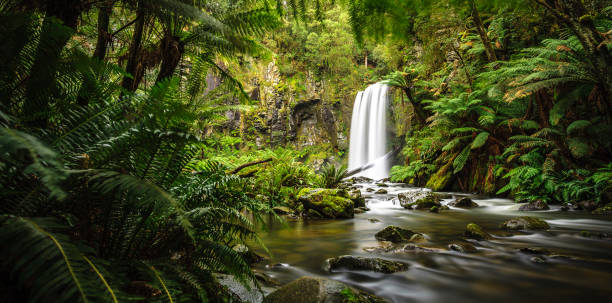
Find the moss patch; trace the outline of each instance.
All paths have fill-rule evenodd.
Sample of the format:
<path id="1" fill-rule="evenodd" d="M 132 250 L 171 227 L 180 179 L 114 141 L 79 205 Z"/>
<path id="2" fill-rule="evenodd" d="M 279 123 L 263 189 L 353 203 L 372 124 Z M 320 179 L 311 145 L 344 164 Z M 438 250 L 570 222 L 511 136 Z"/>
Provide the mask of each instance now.
<path id="1" fill-rule="evenodd" d="M 416 233 L 412 231 L 394 226 L 389 226 L 375 234 L 375 239 L 382 241 L 389 241 L 395 243 L 408 242 Z"/>
<path id="2" fill-rule="evenodd" d="M 465 233 L 465 236 L 471 238 L 478 240 L 483 240 L 492 239 L 491 235 L 484 231 L 481 227 L 476 224 L 472 223 L 471 223 L 467 225 Z"/>

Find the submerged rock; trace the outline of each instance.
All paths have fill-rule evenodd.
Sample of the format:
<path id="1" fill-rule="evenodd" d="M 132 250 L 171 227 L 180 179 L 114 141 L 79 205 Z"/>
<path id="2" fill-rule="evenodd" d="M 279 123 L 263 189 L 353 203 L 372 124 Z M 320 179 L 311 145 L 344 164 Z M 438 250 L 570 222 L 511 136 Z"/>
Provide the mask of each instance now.
<path id="1" fill-rule="evenodd" d="M 519 211 L 532 211 L 549 210 L 549 207 L 547 203 L 541 200 L 536 200 L 538 201 L 531 202 L 527 204 L 519 206 Z"/>
<path id="2" fill-rule="evenodd" d="M 349 255 L 345 255 L 334 258 L 327 259 L 325 262 L 325 269 L 329 271 L 340 269 L 370 271 L 384 273 L 393 273 L 407 270 L 410 266 L 405 263 L 395 261 L 391 261 L 379 258 L 360 257 Z"/>
<path id="3" fill-rule="evenodd" d="M 547 263 L 546 262 L 546 260 L 540 257 L 533 257 L 529 259 L 531 260 L 530 261 L 534 263 L 541 264 Z"/>
<path id="4" fill-rule="evenodd" d="M 409 242 L 412 236 L 418 234 L 412 231 L 398 227 L 394 226 L 387 226 L 386 228 L 380 231 L 375 234 L 375 238 L 380 241 L 389 241 L 394 243 Z"/>
<path id="5" fill-rule="evenodd" d="M 425 237 L 421 234 L 416 233 L 410 237 L 409 242 L 417 243 L 424 242 L 426 241 Z"/>
<path id="6" fill-rule="evenodd" d="M 354 218 L 354 204 L 347 191 L 340 189 L 321 189 L 303 188 L 298 195 L 298 201 L 302 203 L 309 216 L 318 216 L 326 218 Z"/>
<path id="7" fill-rule="evenodd" d="M 381 222 L 379 219 L 375 218 L 369 218 L 368 221 L 372 223 L 376 223 Z"/>
<path id="8" fill-rule="evenodd" d="M 448 249 L 454 251 L 456 251 L 462 253 L 475 253 L 477 252 L 477 248 L 471 244 L 469 243 L 453 243 L 448 245 Z"/>
<path id="9" fill-rule="evenodd" d="M 471 223 L 467 225 L 465 233 L 464 233 L 466 237 L 471 238 L 478 240 L 483 240 L 492 239 L 491 235 L 484 231 L 483 231 L 481 227 L 476 224 L 472 223 Z"/>
<path id="10" fill-rule="evenodd" d="M 411 243 L 406 245 L 402 248 L 403 253 L 404 252 L 419 253 L 429 253 L 438 252 L 439 250 L 433 248 L 429 248 L 416 245 L 416 244 Z"/>
<path id="11" fill-rule="evenodd" d="M 370 210 L 369 208 L 365 207 L 358 207 L 354 209 L 354 213 L 357 214 L 364 213 Z"/>
<path id="12" fill-rule="evenodd" d="M 372 188 L 367 188 L 366 191 L 369 192 L 373 192 L 376 191 Z"/>
<path id="13" fill-rule="evenodd" d="M 382 189 L 382 188 L 378 190 L 374 193 L 377 194 L 386 194 L 389 192 L 385 189 Z"/>
<path id="14" fill-rule="evenodd" d="M 539 218 L 523 216 L 522 217 L 518 217 L 508 220 L 501 225 L 502 228 L 509 230 L 525 230 L 523 229 L 532 230 L 545 230 L 550 228 L 547 222 Z"/>
<path id="15" fill-rule="evenodd" d="M 268 303 L 286 303 L 290 302 L 295 303 L 344 303 L 348 302 L 355 303 L 383 303 L 388 301 L 352 288 L 343 283 L 329 279 L 312 277 L 302 277 L 285 285 L 267 296 L 263 302 Z"/>
<path id="16" fill-rule="evenodd" d="M 456 200 L 449 203 L 447 204 L 450 206 L 461 208 L 472 208 L 480 206 L 469 198 L 467 197 L 457 198 Z"/>

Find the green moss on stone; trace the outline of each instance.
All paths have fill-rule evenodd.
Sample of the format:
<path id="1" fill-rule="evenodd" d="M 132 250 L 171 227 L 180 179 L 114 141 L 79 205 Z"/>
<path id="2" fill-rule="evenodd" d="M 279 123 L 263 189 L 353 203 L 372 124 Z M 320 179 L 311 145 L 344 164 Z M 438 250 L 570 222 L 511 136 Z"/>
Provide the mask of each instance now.
<path id="1" fill-rule="evenodd" d="M 534 217 L 522 216 L 514 218 L 508 220 L 501 225 L 502 228 L 510 230 L 521 230 L 525 229 L 534 230 L 545 230 L 551 228 L 544 220 Z"/>
<path id="2" fill-rule="evenodd" d="M 412 231 L 394 226 L 389 226 L 375 234 L 375 239 L 382 241 L 389 241 L 395 243 L 408 242 L 416 233 Z"/>
<path id="3" fill-rule="evenodd" d="M 481 227 L 474 223 L 471 223 L 467 225 L 465 233 L 465 236 L 471 238 L 478 240 L 483 240 L 492 239 L 491 235 L 484 231 Z"/>

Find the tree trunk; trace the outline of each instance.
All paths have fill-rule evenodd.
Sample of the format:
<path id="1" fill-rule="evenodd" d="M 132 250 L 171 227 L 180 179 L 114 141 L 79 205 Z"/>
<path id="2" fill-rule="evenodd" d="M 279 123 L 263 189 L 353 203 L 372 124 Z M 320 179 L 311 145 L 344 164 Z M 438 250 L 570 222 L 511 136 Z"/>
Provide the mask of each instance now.
<path id="1" fill-rule="evenodd" d="M 83 4 L 78 0 L 60 0 L 46 2 L 40 7 L 32 6 L 25 9 L 37 10 L 42 8 L 45 12 L 45 16 L 41 32 L 40 41 L 37 47 L 36 53 L 32 67 L 29 74 L 29 79 L 26 85 L 25 100 L 23 107 L 23 113 L 28 117 L 33 117 L 26 122 L 31 126 L 43 128 L 47 127 L 50 106 L 49 102 L 52 98 L 55 90 L 55 82 L 57 67 L 60 60 L 62 51 L 76 30 L 78 25 L 78 20 L 83 10 Z M 61 21 L 62 25 L 58 24 L 57 20 Z"/>
<path id="2" fill-rule="evenodd" d="M 156 79 L 156 84 L 166 79 L 171 77 L 179 64 L 183 54 L 185 50 L 183 42 L 177 37 L 173 36 L 170 31 L 166 31 L 165 35 L 161 43 L 161 54 L 162 60 L 159 72 Z"/>
<path id="3" fill-rule="evenodd" d="M 475 1 L 472 0 L 470 1 L 471 5 L 472 17 L 482 43 L 483 43 L 487 57 L 489 62 L 493 62 L 497 61 L 497 57 L 493 48 L 490 40 L 486 32 L 478 11 Z"/>
<path id="4" fill-rule="evenodd" d="M 420 126 L 425 126 L 428 115 L 425 113 L 425 109 L 419 104 L 414 99 L 411 92 L 410 88 L 404 87 L 402 89 L 408 98 L 413 108 L 415 115 Z"/>
<path id="5" fill-rule="evenodd" d="M 97 40 L 96 47 L 94 52 L 93 57 L 98 59 L 102 61 L 105 57 L 106 53 L 111 37 L 109 31 L 110 17 L 111 17 L 114 1 L 112 0 L 107 0 L 102 3 L 99 9 L 98 15 L 97 34 Z"/>
<path id="6" fill-rule="evenodd" d="M 137 16 L 137 20 L 135 24 L 133 36 L 129 49 L 128 60 L 125 69 L 132 77 L 124 77 L 122 81 L 122 86 L 127 90 L 132 92 L 136 90 L 142 77 L 138 73 L 138 67 L 141 55 L 142 40 L 146 19 L 142 0 L 138 3 Z"/>

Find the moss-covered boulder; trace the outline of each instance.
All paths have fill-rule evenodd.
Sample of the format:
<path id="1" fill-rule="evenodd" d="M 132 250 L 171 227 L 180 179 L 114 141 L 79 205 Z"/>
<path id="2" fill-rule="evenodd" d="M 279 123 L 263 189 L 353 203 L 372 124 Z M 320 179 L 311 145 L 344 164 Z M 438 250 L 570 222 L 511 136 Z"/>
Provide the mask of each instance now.
<path id="1" fill-rule="evenodd" d="M 418 233 L 409 230 L 394 226 L 388 226 L 375 234 L 375 238 L 380 241 L 387 241 L 395 243 L 409 242 L 412 236 Z"/>
<path id="2" fill-rule="evenodd" d="M 391 261 L 379 258 L 360 257 L 348 255 L 345 255 L 334 258 L 326 259 L 324 268 L 329 271 L 340 270 L 370 271 L 384 273 L 393 273 L 407 270 L 410 266 L 405 263 L 395 261 Z"/>
<path id="3" fill-rule="evenodd" d="M 502 223 L 501 228 L 509 230 L 545 230 L 551 228 L 544 220 L 534 217 L 521 216 L 519 217 L 513 218 Z"/>
<path id="4" fill-rule="evenodd" d="M 343 283 L 329 279 L 312 277 L 303 277 L 287 284 L 270 294 L 264 299 L 263 303 L 285 303 L 289 302 L 294 303 L 344 303 L 348 302 L 355 303 L 383 303 L 388 301 L 352 288 Z"/>
<path id="5" fill-rule="evenodd" d="M 304 209 L 309 215 L 314 214 L 314 211 L 324 218 L 354 218 L 354 202 L 351 200 L 347 191 L 340 189 L 321 189 L 303 188 L 298 195 L 298 201 L 302 203 Z"/>
<path id="6" fill-rule="evenodd" d="M 466 237 L 478 240 L 483 240 L 492 239 L 491 235 L 486 232 L 478 225 L 474 223 L 471 223 L 467 225 L 465 233 L 464 233 Z"/>
<path id="7" fill-rule="evenodd" d="M 389 192 L 385 189 L 382 188 L 378 190 L 374 193 L 377 194 L 386 194 Z"/>
<path id="8" fill-rule="evenodd" d="M 608 203 L 608 204 L 602 207 L 600 207 L 594 210 L 592 213 L 598 215 L 612 215 L 612 203 Z"/>
<path id="9" fill-rule="evenodd" d="M 447 204 L 450 206 L 461 208 L 474 208 L 479 206 L 477 203 L 473 202 L 470 198 L 466 197 L 461 197 L 463 198 L 459 198 Z"/>
<path id="10" fill-rule="evenodd" d="M 408 209 L 425 210 L 431 210 L 433 206 L 438 208 L 438 209 L 442 206 L 440 202 L 440 198 L 435 194 L 430 192 L 423 197 L 416 199 L 415 202 L 404 204 L 402 205 L 403 207 Z"/>

